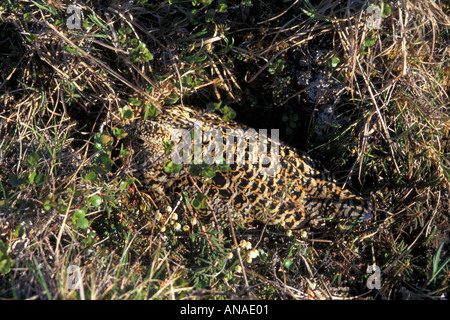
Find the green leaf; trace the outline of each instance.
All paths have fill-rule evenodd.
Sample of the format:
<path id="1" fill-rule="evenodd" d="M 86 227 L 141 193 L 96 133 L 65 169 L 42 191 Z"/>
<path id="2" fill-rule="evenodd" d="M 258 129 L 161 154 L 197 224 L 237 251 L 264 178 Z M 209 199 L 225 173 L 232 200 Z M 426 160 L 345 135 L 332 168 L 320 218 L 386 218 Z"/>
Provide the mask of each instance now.
<path id="1" fill-rule="evenodd" d="M 37 168 L 38 166 L 39 157 L 37 153 L 35 152 L 34 152 L 30 154 L 27 159 L 27 164 L 32 167 Z"/>
<path id="2" fill-rule="evenodd" d="M 130 106 L 124 106 L 122 109 L 122 116 L 126 119 L 131 119 L 133 116 L 133 111 L 128 107 Z"/>
<path id="3" fill-rule="evenodd" d="M 201 164 L 193 164 L 189 166 L 189 173 L 192 175 L 190 176 L 196 177 L 200 175 L 201 174 L 202 166 Z"/>
<path id="4" fill-rule="evenodd" d="M 382 18 L 385 18 L 391 15 L 392 11 L 390 6 L 388 4 L 384 4 L 384 7 L 382 13 Z"/>
<path id="5" fill-rule="evenodd" d="M 143 60 L 146 62 L 153 60 L 153 56 L 149 51 L 147 48 L 142 54 Z"/>
<path id="6" fill-rule="evenodd" d="M 88 20 L 86 19 L 84 19 L 82 23 L 83 23 L 83 26 L 86 30 L 88 32 L 91 30 L 94 24 Z"/>
<path id="7" fill-rule="evenodd" d="M 92 171 L 88 173 L 84 178 L 85 182 L 86 181 L 94 182 L 97 178 L 98 176 L 94 171 L 93 173 Z"/>
<path id="8" fill-rule="evenodd" d="M 44 205 L 44 210 L 48 211 L 49 210 L 50 210 L 52 206 L 52 201 L 50 199 L 46 199 L 48 200 L 45 200 Z"/>
<path id="9" fill-rule="evenodd" d="M 186 62 L 193 63 L 198 63 L 203 61 L 206 60 L 207 56 L 206 55 L 204 56 L 192 56 L 184 57 L 182 60 Z"/>
<path id="10" fill-rule="evenodd" d="M 227 12 L 227 6 L 228 8 L 227 4 L 223 3 L 219 3 L 218 13 L 219 12 L 223 13 Z"/>
<path id="11" fill-rule="evenodd" d="M 206 22 L 208 23 L 213 21 L 215 16 L 215 9 L 209 9 L 207 12 L 205 19 Z"/>
<path id="12" fill-rule="evenodd" d="M 439 264 L 441 257 L 441 252 L 444 246 L 444 242 L 438 247 L 437 251 L 433 257 L 432 264 L 432 273 L 430 279 L 427 281 L 426 286 L 428 286 L 440 273 L 450 262 L 450 257 L 446 257 L 448 258 L 440 265 Z"/>
<path id="13" fill-rule="evenodd" d="M 109 133 L 108 132 L 104 132 L 100 134 L 99 137 L 98 141 L 103 145 L 106 145 L 112 141 L 112 139 Z"/>
<path id="14" fill-rule="evenodd" d="M 134 98 L 130 97 L 128 100 L 131 104 L 135 106 L 139 106 L 142 105 L 143 102 Z"/>
<path id="15" fill-rule="evenodd" d="M 103 146 L 102 145 L 102 144 L 98 142 L 94 142 L 94 146 L 97 150 L 101 150 Z"/>
<path id="16" fill-rule="evenodd" d="M 112 168 L 113 162 L 107 155 L 102 155 L 98 157 L 97 156 L 96 162 L 98 163 L 94 164 L 94 170 L 99 173 L 101 174 L 108 173 L 110 172 Z"/>
<path id="17" fill-rule="evenodd" d="M 196 196 L 191 202 L 192 206 L 196 209 L 206 209 L 208 206 L 206 200 L 206 195 L 205 195 L 201 193 L 197 195 Z"/>
<path id="18" fill-rule="evenodd" d="M 86 206 L 84 206 L 80 208 L 75 211 L 74 216 L 76 218 L 81 218 L 85 217 L 87 210 Z"/>
<path id="19" fill-rule="evenodd" d="M 368 47 L 363 46 L 361 49 L 361 53 L 362 55 L 366 55 L 368 53 L 367 48 Z"/>
<path id="20" fill-rule="evenodd" d="M 119 188 L 123 190 L 127 188 L 128 184 L 128 182 L 126 181 L 121 181 L 119 185 Z"/>
<path id="21" fill-rule="evenodd" d="M 364 45 L 366 47 L 370 47 L 374 45 L 375 43 L 375 39 L 371 38 L 369 38 L 365 40 Z"/>
<path id="22" fill-rule="evenodd" d="M 226 122 L 236 117 L 236 113 L 231 107 L 225 106 L 221 110 L 224 115 L 223 121 L 224 120 Z"/>
<path id="23" fill-rule="evenodd" d="M 113 135 L 118 138 L 122 139 L 126 137 L 128 135 L 123 128 L 114 127 L 113 130 Z"/>
<path id="24" fill-rule="evenodd" d="M 11 267 L 15 265 L 15 261 L 11 260 L 11 259 L 8 254 L 8 247 L 1 239 L 0 242 L 0 274 L 4 275 L 10 272 Z"/>
<path id="25" fill-rule="evenodd" d="M 49 12 L 54 16 L 58 15 L 58 13 L 53 6 L 48 6 L 42 5 L 32 0 L 31 1 L 31 2 L 41 9 L 45 11 L 47 11 Z"/>
<path id="26" fill-rule="evenodd" d="M 18 187 L 23 183 L 23 179 L 17 174 L 11 174 L 13 175 L 9 175 L 8 178 L 9 184 L 13 187 Z"/>
<path id="27" fill-rule="evenodd" d="M 153 104 L 149 103 L 147 103 L 146 102 L 145 107 L 144 121 L 148 119 L 148 117 L 155 117 L 157 113 L 157 109 L 156 108 Z"/>
<path id="28" fill-rule="evenodd" d="M 169 174 L 172 173 L 176 173 L 180 172 L 183 166 L 183 164 L 175 164 L 172 160 L 168 160 L 164 163 L 163 168 L 164 166 L 164 171 Z"/>
<path id="29" fill-rule="evenodd" d="M 337 66 L 340 62 L 340 59 L 338 57 L 334 57 L 330 59 L 329 62 L 329 67 L 333 68 L 333 69 L 337 67 Z"/>
<path id="30" fill-rule="evenodd" d="M 105 30 L 109 30 L 107 26 L 102 23 L 97 17 L 94 12 L 94 14 L 88 14 L 88 18 L 93 22 Z"/>
<path id="31" fill-rule="evenodd" d="M 188 86 L 192 86 L 193 82 L 193 78 L 189 75 L 185 76 L 182 80 L 183 84 L 187 85 Z"/>
<path id="32" fill-rule="evenodd" d="M 216 110 L 220 111 L 221 107 L 222 101 L 218 101 L 220 102 L 215 103 L 217 102 L 209 102 L 207 105 L 207 112 L 212 111 L 216 111 Z"/>
<path id="33" fill-rule="evenodd" d="M 164 98 L 164 102 L 167 104 L 173 104 L 177 103 L 179 98 L 178 95 L 174 94 L 171 95 Z"/>
<path id="34" fill-rule="evenodd" d="M 89 199 L 89 202 L 96 207 L 98 207 L 103 203 L 103 199 L 99 195 L 95 195 L 93 196 Z"/>
<path id="35" fill-rule="evenodd" d="M 13 234 L 15 237 L 19 237 L 23 236 L 23 235 L 25 232 L 25 230 L 23 226 L 22 225 L 18 225 L 16 229 L 13 233 Z"/>
<path id="36" fill-rule="evenodd" d="M 112 145 L 113 139 L 108 132 L 103 132 L 101 133 L 96 133 L 94 137 L 94 145 L 96 149 L 100 150 L 104 150 L 105 152 L 109 152 L 113 149 Z"/>
<path id="37" fill-rule="evenodd" d="M 31 42 L 39 41 L 38 40 L 38 36 L 37 36 L 33 34 L 28 34 L 24 36 L 26 37 L 26 39 Z"/>
<path id="38" fill-rule="evenodd" d="M 28 177 L 28 180 L 30 184 L 33 184 L 34 180 L 36 176 L 36 172 L 34 171 L 30 173 Z"/>
<path id="39" fill-rule="evenodd" d="M 318 14 L 317 15 L 317 10 L 308 2 L 310 1 L 305 0 L 305 2 L 309 7 L 311 11 L 301 8 L 302 11 L 308 16 L 314 19 L 321 21 L 331 22 L 332 21 L 328 18 L 326 18 Z"/>
<path id="40" fill-rule="evenodd" d="M 10 207 L 10 203 L 6 200 L 0 200 L 0 210 L 5 210 L 9 208 Z"/>
<path id="41" fill-rule="evenodd" d="M 222 172 L 231 170 L 231 169 L 230 165 L 225 163 L 225 159 L 222 163 L 217 163 L 216 166 L 216 170 Z M 219 162 L 219 160 L 216 161 Z"/>
<path id="42" fill-rule="evenodd" d="M 131 153 L 129 150 L 122 148 L 124 147 L 122 143 L 120 153 L 119 152 L 119 157 L 124 158 L 128 157 Z"/>
<path id="43" fill-rule="evenodd" d="M 78 219 L 77 218 L 77 223 L 78 227 L 80 227 L 82 229 L 87 229 L 89 226 L 89 220 L 83 217 Z"/>
<path id="44" fill-rule="evenodd" d="M 209 167 L 209 169 L 205 171 L 204 175 L 208 178 L 212 178 L 215 177 L 216 174 L 215 171 L 214 167 L 210 166 L 212 167 Z"/>
<path id="45" fill-rule="evenodd" d="M 67 45 L 63 47 L 65 51 L 66 51 L 71 54 L 75 55 L 82 56 L 81 52 L 80 52 L 77 50 L 68 45 Z"/>
<path id="46" fill-rule="evenodd" d="M 165 154 L 169 154 L 171 150 L 172 150 L 174 146 L 174 142 L 172 141 L 166 142 L 164 140 L 162 144 L 165 151 Z"/>
<path id="47" fill-rule="evenodd" d="M 42 183 L 46 183 L 46 182 L 48 178 L 49 177 L 42 175 L 44 174 L 37 174 L 36 178 L 35 179 L 35 183 L 38 185 Z"/>
<path id="48" fill-rule="evenodd" d="M 203 30 L 201 31 L 200 31 L 189 36 L 185 38 L 183 38 L 184 41 L 188 40 L 192 40 L 198 38 L 199 38 L 208 33 L 208 31 L 207 30 Z"/>
<path id="49" fill-rule="evenodd" d="M 290 260 L 286 259 L 283 263 L 283 265 L 286 269 L 290 269 L 293 268 L 294 265 L 292 260 Z"/>

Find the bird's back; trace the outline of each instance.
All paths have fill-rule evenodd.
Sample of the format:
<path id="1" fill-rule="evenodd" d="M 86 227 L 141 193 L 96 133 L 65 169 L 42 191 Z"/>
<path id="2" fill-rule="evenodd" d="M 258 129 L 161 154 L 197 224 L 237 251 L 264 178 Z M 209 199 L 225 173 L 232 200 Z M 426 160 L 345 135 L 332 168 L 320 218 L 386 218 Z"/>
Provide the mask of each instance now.
<path id="1" fill-rule="evenodd" d="M 214 214 L 219 219 L 227 219 L 229 213 L 244 225 L 255 221 L 272 225 L 282 224 L 291 229 L 300 229 L 306 226 L 317 226 L 327 219 L 342 218 L 365 220 L 371 216 L 373 208 L 370 202 L 335 184 L 324 170 L 319 171 L 311 158 L 298 150 L 279 141 L 269 133 L 265 134 L 231 120 L 225 123 L 218 115 L 183 106 L 168 108 L 152 120 L 137 122 L 129 128 L 129 141 L 134 150 L 136 163 L 136 176 L 158 201 L 165 195 L 175 197 L 189 196 L 191 200 L 201 195 L 205 202 L 197 208 L 200 216 L 211 218 Z M 172 171 L 167 169 L 167 163 L 182 161 L 186 166 Z M 192 145 L 184 145 L 187 157 L 183 158 L 183 150 L 177 146 L 183 146 L 183 141 L 191 141 Z M 170 153 L 167 152 L 170 141 L 174 142 Z M 196 147 L 201 147 L 201 152 L 195 152 Z M 179 140 L 173 141 L 175 136 Z"/>

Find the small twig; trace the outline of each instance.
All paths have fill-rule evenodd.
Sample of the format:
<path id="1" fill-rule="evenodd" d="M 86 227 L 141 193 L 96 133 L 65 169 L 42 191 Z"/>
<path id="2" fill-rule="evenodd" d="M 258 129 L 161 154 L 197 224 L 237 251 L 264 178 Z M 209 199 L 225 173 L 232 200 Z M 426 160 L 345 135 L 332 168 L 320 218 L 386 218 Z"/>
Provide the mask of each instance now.
<path id="1" fill-rule="evenodd" d="M 297 0 L 292 4 L 285 10 L 281 13 L 264 21 L 258 22 L 257 25 L 263 24 L 277 19 L 287 13 L 291 8 L 297 4 L 300 0 Z"/>
<path id="2" fill-rule="evenodd" d="M 57 237 L 56 246 L 56 260 L 58 264 L 59 262 L 59 249 L 62 236 L 69 213 L 69 211 L 71 207 L 72 201 L 73 201 L 76 189 L 76 184 L 74 184 L 72 193 L 70 197 L 66 212 Z"/>
<path id="3" fill-rule="evenodd" d="M 245 267 L 243 263 L 242 258 L 240 254 L 240 249 L 238 244 L 237 241 L 234 230 L 233 222 L 232 220 L 230 211 L 227 212 L 231 231 L 234 244 L 236 248 L 236 250 L 241 268 L 245 284 L 245 286 L 248 290 L 249 286 L 246 275 Z"/>

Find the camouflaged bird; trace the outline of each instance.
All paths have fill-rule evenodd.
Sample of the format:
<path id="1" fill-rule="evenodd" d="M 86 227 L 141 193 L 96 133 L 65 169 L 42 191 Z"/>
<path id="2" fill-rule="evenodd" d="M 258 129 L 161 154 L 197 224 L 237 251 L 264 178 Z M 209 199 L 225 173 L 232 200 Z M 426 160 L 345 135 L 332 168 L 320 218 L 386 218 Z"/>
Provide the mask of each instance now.
<path id="1" fill-rule="evenodd" d="M 320 225 L 322 221 L 337 218 L 364 220 L 370 218 L 373 210 L 372 203 L 336 185 L 323 170 L 317 171 L 315 162 L 307 155 L 271 137 L 264 137 L 268 150 L 264 159 L 260 144 L 261 138 L 255 130 L 231 120 L 224 122 L 219 115 L 184 106 L 168 107 L 151 120 L 137 122 L 127 128 L 128 136 L 126 140 L 135 152 L 132 161 L 135 176 L 156 201 L 160 201 L 169 196 L 181 198 L 187 194 L 191 201 L 197 196 L 203 194 L 207 204 L 198 208 L 197 213 L 204 218 L 228 219 L 228 212 L 236 220 L 245 225 L 256 222 L 272 225 L 282 224 L 287 228 L 294 230 Z M 167 147 L 172 140 L 175 146 L 182 140 L 173 141 L 175 132 L 184 129 L 191 133 L 195 124 L 200 124 L 204 139 L 207 133 L 214 133 L 202 141 L 201 145 L 204 149 L 210 147 L 211 155 L 221 155 L 220 150 L 211 147 L 225 145 L 222 150 L 227 153 L 222 160 L 234 160 L 225 170 L 217 170 L 211 175 L 193 177 L 192 165 L 179 166 L 179 172 L 164 169 L 174 152 L 167 154 Z M 232 132 L 244 133 L 240 140 L 234 137 L 228 145 L 224 143 Z M 246 150 L 244 156 L 234 156 L 237 150 Z M 194 160 L 195 152 L 190 155 L 187 160 Z M 261 152 L 255 158 L 255 149 Z M 269 168 L 275 161 L 276 166 Z"/>

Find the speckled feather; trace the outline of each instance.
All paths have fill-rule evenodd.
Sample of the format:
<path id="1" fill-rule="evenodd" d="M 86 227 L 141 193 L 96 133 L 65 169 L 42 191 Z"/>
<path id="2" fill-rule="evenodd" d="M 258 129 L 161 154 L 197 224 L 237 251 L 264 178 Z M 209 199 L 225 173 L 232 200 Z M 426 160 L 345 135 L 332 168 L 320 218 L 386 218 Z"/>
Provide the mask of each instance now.
<path id="1" fill-rule="evenodd" d="M 136 170 L 134 174 L 142 183 L 144 187 L 157 201 L 161 201 L 164 195 L 180 198 L 185 191 L 192 200 L 201 191 L 206 197 L 210 206 L 205 209 L 199 209 L 198 215 L 207 219 L 212 217 L 211 207 L 218 219 L 227 219 L 229 212 L 244 225 L 255 221 L 272 225 L 283 223 L 289 229 L 301 229 L 307 226 L 316 226 L 321 224 L 322 219 L 345 218 L 364 220 L 371 216 L 373 209 L 371 202 L 336 185 L 325 171 L 319 171 L 314 161 L 306 154 L 281 142 L 277 144 L 279 152 L 279 170 L 275 175 L 261 174 L 262 170 L 267 170 L 267 165 L 258 160 L 256 164 L 249 164 L 251 158 L 246 154 L 244 162 L 231 164 L 228 171 L 218 171 L 208 184 L 205 177 L 195 177 L 195 186 L 187 173 L 186 165 L 179 173 L 166 173 L 163 168 L 163 163 L 168 157 L 164 151 L 163 142 L 169 142 L 175 129 L 192 129 L 195 121 L 201 121 L 203 131 L 214 129 L 227 138 L 227 129 L 240 129 L 246 132 L 253 132 L 250 128 L 233 121 L 223 122 L 218 115 L 183 106 L 184 107 L 169 107 L 152 120 L 138 122 L 127 128 L 129 135 L 127 141 L 135 152 L 133 165 Z M 247 151 L 254 140 L 243 139 Z M 269 146 L 273 141 L 268 137 Z M 205 144 L 217 142 L 213 140 Z"/>

